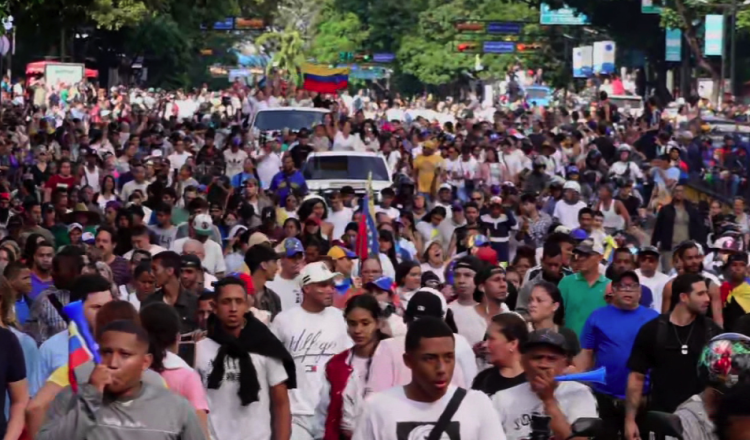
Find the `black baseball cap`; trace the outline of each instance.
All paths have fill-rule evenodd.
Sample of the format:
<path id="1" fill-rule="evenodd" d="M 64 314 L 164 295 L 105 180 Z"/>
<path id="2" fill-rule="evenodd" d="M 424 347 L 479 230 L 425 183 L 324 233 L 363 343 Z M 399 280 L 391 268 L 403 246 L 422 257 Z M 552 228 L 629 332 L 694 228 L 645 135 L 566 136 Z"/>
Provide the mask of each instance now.
<path id="1" fill-rule="evenodd" d="M 201 269 L 202 265 L 201 261 L 198 256 L 191 254 L 186 255 L 181 255 L 181 268 L 188 268 Z"/>
<path id="2" fill-rule="evenodd" d="M 404 313 L 406 317 L 415 318 L 429 316 L 443 319 L 444 313 L 442 302 L 438 296 L 430 291 L 421 290 L 417 292 L 409 299 L 407 307 Z"/>
<path id="3" fill-rule="evenodd" d="M 645 255 L 654 255 L 658 257 L 660 256 L 660 253 L 658 249 L 654 246 L 644 246 L 640 248 L 638 252 L 638 256 Z"/>
<path id="4" fill-rule="evenodd" d="M 732 264 L 734 262 L 741 262 L 745 264 L 746 266 L 748 263 L 748 254 L 745 252 L 738 252 L 736 253 L 732 253 L 728 255 L 726 265 L 728 266 Z"/>
<path id="5" fill-rule="evenodd" d="M 619 284 L 624 279 L 630 278 L 640 284 L 640 281 L 638 276 L 636 272 L 635 271 L 627 270 L 620 274 L 615 274 L 612 278 L 612 283 L 615 284 Z"/>
<path id="6" fill-rule="evenodd" d="M 565 338 L 559 333 L 551 329 L 540 329 L 542 330 L 537 330 L 530 333 L 527 340 L 521 348 L 521 353 L 524 354 L 537 347 L 544 346 L 550 347 L 559 351 L 563 354 L 568 354 L 567 344 Z"/>

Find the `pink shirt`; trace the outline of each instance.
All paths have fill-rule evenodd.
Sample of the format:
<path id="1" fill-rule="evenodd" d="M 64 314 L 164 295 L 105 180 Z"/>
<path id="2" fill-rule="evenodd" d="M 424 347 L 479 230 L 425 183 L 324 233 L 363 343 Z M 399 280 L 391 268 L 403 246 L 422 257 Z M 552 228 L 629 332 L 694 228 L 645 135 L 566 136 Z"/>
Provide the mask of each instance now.
<path id="1" fill-rule="evenodd" d="M 411 382 L 411 370 L 404 364 L 403 357 L 405 350 L 405 336 L 386 339 L 380 342 L 373 356 L 371 368 L 372 374 L 369 383 L 372 392 L 380 392 L 396 386 L 404 386 Z M 452 384 L 459 387 L 467 388 L 464 378 L 463 370 L 458 362 L 456 362 L 452 379 Z"/>
<path id="2" fill-rule="evenodd" d="M 170 390 L 186 398 L 195 409 L 209 412 L 209 408 L 205 392 L 200 377 L 197 372 L 178 356 L 172 353 L 168 352 L 164 362 L 166 368 L 161 374 L 168 386 Z"/>

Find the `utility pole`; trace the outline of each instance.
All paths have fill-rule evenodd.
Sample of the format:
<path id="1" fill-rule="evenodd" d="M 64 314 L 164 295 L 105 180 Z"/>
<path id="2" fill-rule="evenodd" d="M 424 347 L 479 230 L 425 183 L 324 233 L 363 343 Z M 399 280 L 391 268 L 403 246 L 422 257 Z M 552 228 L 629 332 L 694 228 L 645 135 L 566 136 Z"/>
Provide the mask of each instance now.
<path id="1" fill-rule="evenodd" d="M 738 8 L 738 0 L 732 0 L 730 24 L 731 33 L 730 52 L 730 72 L 731 92 L 734 97 L 739 89 L 736 84 L 736 27 Z"/>

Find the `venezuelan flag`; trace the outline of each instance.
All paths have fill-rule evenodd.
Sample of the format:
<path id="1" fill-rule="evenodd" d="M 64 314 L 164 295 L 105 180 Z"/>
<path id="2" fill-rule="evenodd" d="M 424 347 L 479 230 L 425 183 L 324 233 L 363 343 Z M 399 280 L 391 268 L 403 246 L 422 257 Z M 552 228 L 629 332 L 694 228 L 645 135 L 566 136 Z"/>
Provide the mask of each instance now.
<path id="1" fill-rule="evenodd" d="M 69 334 L 69 369 L 68 367 L 69 380 L 72 390 L 77 393 L 78 389 L 77 379 L 75 374 L 76 368 L 93 360 L 93 356 L 79 332 L 76 323 L 71 321 L 68 328 Z"/>
<path id="2" fill-rule="evenodd" d="M 348 82 L 349 68 L 331 68 L 324 66 L 312 64 L 306 64 L 302 66 L 303 79 L 304 77 L 303 89 L 320 93 L 336 93 L 340 90 L 344 89 L 348 87 Z"/>

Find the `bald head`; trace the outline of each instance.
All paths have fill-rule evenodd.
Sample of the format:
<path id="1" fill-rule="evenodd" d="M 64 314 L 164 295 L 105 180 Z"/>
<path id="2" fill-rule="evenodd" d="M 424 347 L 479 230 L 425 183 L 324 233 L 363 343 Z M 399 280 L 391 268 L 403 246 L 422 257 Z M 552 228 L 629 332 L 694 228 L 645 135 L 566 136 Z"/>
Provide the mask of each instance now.
<path id="1" fill-rule="evenodd" d="M 205 257 L 205 249 L 203 243 L 197 240 L 193 239 L 188 239 L 183 246 L 183 255 L 197 255 L 202 261 Z"/>

